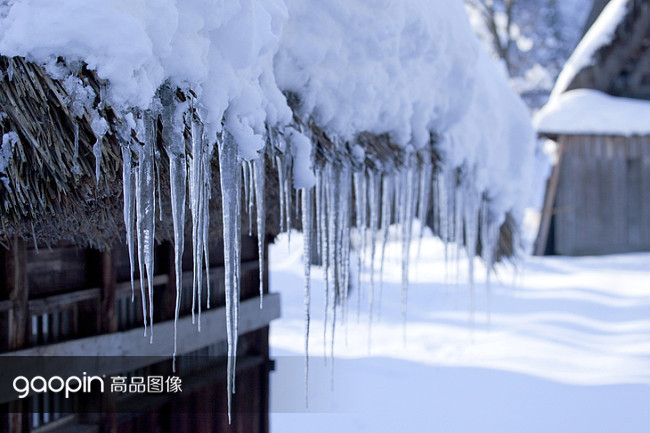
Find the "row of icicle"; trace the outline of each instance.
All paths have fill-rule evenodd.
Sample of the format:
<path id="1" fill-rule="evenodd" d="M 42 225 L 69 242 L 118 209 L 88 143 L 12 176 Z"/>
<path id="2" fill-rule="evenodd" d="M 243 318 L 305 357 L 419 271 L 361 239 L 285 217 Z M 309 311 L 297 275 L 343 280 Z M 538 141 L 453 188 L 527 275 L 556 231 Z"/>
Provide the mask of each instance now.
<path id="1" fill-rule="evenodd" d="M 446 244 L 455 242 L 457 259 L 460 254 L 460 245 L 476 246 L 480 241 L 482 254 L 489 270 L 494 260 L 500 225 L 492 223 L 487 200 L 469 181 L 459 182 L 457 169 L 435 166 L 429 162 L 415 162 L 389 173 L 345 163 L 324 163 L 315 167 L 315 187 L 293 191 L 291 170 L 292 162 L 289 146 L 279 131 L 270 131 L 264 152 L 277 171 L 279 185 L 280 231 L 290 233 L 294 221 L 301 221 L 303 233 L 304 276 L 305 353 L 309 353 L 310 303 L 310 270 L 313 257 L 317 257 L 324 270 L 325 286 L 324 337 L 326 353 L 329 328 L 330 356 L 334 351 L 336 321 L 347 323 L 350 287 L 357 286 L 357 311 L 361 310 L 361 262 L 370 262 L 366 307 L 370 324 L 381 299 L 383 267 L 390 226 L 395 223 L 399 228 L 402 256 L 402 313 L 406 321 L 409 259 L 415 218 L 420 220 L 420 237 L 427 222 Z M 174 238 L 174 256 L 176 283 L 174 358 L 177 350 L 176 337 L 183 279 L 182 262 L 184 243 L 185 209 L 189 203 L 192 223 L 193 274 L 192 319 L 200 331 L 203 299 L 210 308 L 209 224 L 214 146 L 207 138 L 198 113 L 191 101 L 181 103 L 165 101 L 160 110 L 137 113 L 121 133 L 122 142 L 124 199 L 124 220 L 131 267 L 132 291 L 136 260 L 139 270 L 145 333 L 153 342 L 153 260 L 157 200 L 159 205 L 159 177 L 156 148 L 159 119 L 169 161 L 169 178 Z M 266 174 L 264 154 L 252 161 L 242 160 L 232 136 L 225 129 L 217 138 L 222 205 L 228 357 L 227 378 L 229 415 L 234 390 L 239 318 L 241 217 L 242 201 L 249 218 L 248 231 L 251 235 L 254 213 L 258 237 L 260 284 L 260 309 L 263 305 L 264 240 L 266 218 L 264 196 Z M 360 242 L 357 258 L 351 263 L 350 239 L 355 232 Z M 470 287 L 472 282 L 475 247 L 466 248 L 470 269 Z M 375 265 L 379 266 L 379 283 L 375 279 Z M 305 382 L 307 378 L 309 364 L 305 356 Z M 369 260 L 362 259 L 369 249 Z"/>

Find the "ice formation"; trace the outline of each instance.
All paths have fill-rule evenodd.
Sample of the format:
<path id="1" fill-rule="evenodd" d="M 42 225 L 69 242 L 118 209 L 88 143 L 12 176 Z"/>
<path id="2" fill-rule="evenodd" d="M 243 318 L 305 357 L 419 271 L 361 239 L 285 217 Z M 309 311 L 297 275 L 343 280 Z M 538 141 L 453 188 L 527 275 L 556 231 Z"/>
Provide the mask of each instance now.
<path id="1" fill-rule="evenodd" d="M 192 313 L 200 327 L 205 286 L 209 285 L 208 235 L 210 196 L 215 147 L 218 155 L 223 223 L 228 350 L 228 394 L 234 390 L 239 315 L 241 206 L 248 214 L 248 231 L 258 233 L 260 264 L 260 307 L 264 258 L 266 169 L 277 170 L 281 231 L 288 231 L 299 221 L 304 232 L 306 350 L 309 339 L 311 257 L 318 256 L 325 271 L 326 310 L 332 351 L 337 320 L 348 321 L 349 285 L 357 286 L 357 309 L 361 309 L 360 289 L 368 290 L 369 317 L 380 313 L 382 282 L 381 275 L 390 225 L 398 223 L 403 255 L 403 313 L 406 318 L 409 255 L 414 219 L 431 222 L 442 240 L 465 245 L 471 263 L 480 239 L 482 256 L 491 264 L 495 256 L 498 232 L 508 213 L 518 222 L 527 191 L 526 174 L 532 157 L 533 133 L 524 105 L 508 87 L 502 72 L 482 51 L 470 27 L 461 0 L 338 0 L 325 2 L 298 0 L 183 1 L 163 0 L 27 0 L 11 3 L 0 18 L 0 55 L 24 56 L 69 81 L 68 93 L 81 95 L 80 113 L 92 114 L 98 182 L 104 134 L 118 134 L 122 143 L 124 202 L 123 214 L 132 272 L 138 267 L 146 333 L 153 339 L 153 250 L 160 175 L 156 136 L 160 123 L 169 161 L 177 293 L 176 316 L 181 296 L 185 212 L 189 208 L 192 224 L 192 253 L 194 268 Z M 73 68 L 61 71 L 60 61 L 70 65 L 82 61 L 107 84 L 95 109 Z M 383 151 L 400 155 L 374 155 L 359 139 L 361 133 L 390 138 Z M 120 125 L 108 125 L 101 113 L 109 106 L 123 119 Z M 315 149 L 315 126 L 329 138 L 330 149 Z M 350 239 L 354 234 L 360 241 L 352 274 Z M 363 264 L 369 261 L 370 281 L 361 278 Z M 363 257 L 368 243 L 371 256 Z"/>

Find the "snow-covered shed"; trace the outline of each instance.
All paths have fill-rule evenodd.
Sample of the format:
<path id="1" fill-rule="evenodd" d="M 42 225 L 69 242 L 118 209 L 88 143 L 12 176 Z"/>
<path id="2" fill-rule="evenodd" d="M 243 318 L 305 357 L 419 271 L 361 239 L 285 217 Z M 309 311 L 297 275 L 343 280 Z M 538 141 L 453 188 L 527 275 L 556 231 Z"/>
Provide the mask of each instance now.
<path id="1" fill-rule="evenodd" d="M 611 0 L 587 32 L 558 78 L 549 102 L 536 116 L 534 123 L 538 133 L 556 141 L 558 145 L 558 158 L 547 187 L 543 215 L 535 251 L 539 254 L 589 255 L 650 250 L 650 207 L 647 202 L 650 191 L 650 70 L 650 2 L 635 0 Z"/>
<path id="2" fill-rule="evenodd" d="M 266 248 L 277 232 L 303 228 L 305 258 L 316 250 L 328 276 L 327 291 L 332 317 L 343 317 L 351 279 L 350 241 L 354 231 L 371 252 L 371 275 L 379 271 L 390 224 L 399 224 L 403 249 L 403 291 L 408 288 L 408 264 L 413 220 L 418 218 L 444 240 L 465 245 L 472 264 L 477 250 L 489 264 L 519 247 L 516 235 L 528 189 L 527 176 L 532 159 L 533 131 L 522 102 L 508 86 L 505 76 L 482 50 L 469 25 L 462 1 L 286 1 L 198 2 L 99 0 L 62 0 L 56 3 L 29 0 L 0 6 L 0 125 L 3 140 L 0 150 L 0 240 L 5 244 L 2 313 L 2 349 L 13 355 L 142 355 L 176 359 L 181 377 L 185 362 L 192 371 L 203 354 L 221 355 L 217 377 L 205 382 L 195 377 L 192 392 L 173 402 L 184 408 L 172 417 L 179 431 L 192 424 L 194 431 L 222 431 L 232 414 L 232 432 L 268 432 L 268 323 L 279 314 L 279 296 L 268 293 Z M 152 415 L 74 419 L 122 431 L 143 431 L 169 410 L 170 400 L 158 399 Z M 50 394 L 32 396 L 33 418 L 17 416 L 6 421 L 12 432 L 36 427 L 56 416 Z M 103 401 L 102 410 L 132 411 L 147 403 L 119 397 Z M 310 260 L 304 260 L 306 341 L 308 346 Z M 213 414 L 196 422 L 189 417 L 203 411 Z M 372 300 L 373 275 L 366 295 Z"/>

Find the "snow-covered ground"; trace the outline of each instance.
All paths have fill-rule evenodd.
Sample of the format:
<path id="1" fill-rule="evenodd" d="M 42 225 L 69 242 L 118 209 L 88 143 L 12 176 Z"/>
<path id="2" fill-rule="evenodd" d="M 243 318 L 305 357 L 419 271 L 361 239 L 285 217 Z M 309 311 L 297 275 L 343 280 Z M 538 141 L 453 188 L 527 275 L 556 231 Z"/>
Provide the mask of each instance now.
<path id="1" fill-rule="evenodd" d="M 276 360 L 276 370 L 271 377 L 271 430 L 275 433 L 306 432 L 404 433 L 439 432 L 648 432 L 650 417 L 650 253 L 578 258 L 555 257 L 527 258 L 517 269 L 502 265 L 487 287 L 484 268 L 477 263 L 475 290 L 467 289 L 467 260 L 446 264 L 443 245 L 431 236 L 423 240 L 420 258 L 412 260 L 405 342 L 401 305 L 399 244 L 390 245 L 385 267 L 380 319 L 376 306 L 370 346 L 367 308 L 368 274 L 364 274 L 362 312 L 357 320 L 357 292 L 350 293 L 348 328 L 337 322 L 333 376 L 330 358 L 323 358 L 323 271 L 312 270 L 311 322 L 309 376 L 309 409 L 305 409 L 303 291 L 300 234 L 292 233 L 290 248 L 284 235 L 270 249 L 271 288 L 282 293 L 283 316 L 271 326 L 272 355 Z M 419 246 L 413 242 L 414 257 Z M 453 246 L 449 256 L 457 256 Z"/>

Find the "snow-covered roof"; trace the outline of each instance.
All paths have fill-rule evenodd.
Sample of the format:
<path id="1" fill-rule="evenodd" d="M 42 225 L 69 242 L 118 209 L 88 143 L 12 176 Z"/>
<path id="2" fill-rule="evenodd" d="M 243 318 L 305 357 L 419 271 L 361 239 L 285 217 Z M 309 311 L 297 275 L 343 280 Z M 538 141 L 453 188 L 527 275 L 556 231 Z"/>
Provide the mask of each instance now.
<path id="1" fill-rule="evenodd" d="M 586 67 L 594 64 L 594 56 L 602 47 L 611 43 L 614 37 L 616 30 L 626 13 L 629 0 L 611 0 L 582 39 L 562 70 L 551 93 L 550 99 L 557 97 L 568 89 L 578 73 Z"/>
<path id="2" fill-rule="evenodd" d="M 541 134 L 600 134 L 629 136 L 634 135 L 650 135 L 650 101 L 610 96 L 599 91 L 587 89 L 576 89 L 561 94 L 553 99 L 534 116 L 534 127 Z"/>
<path id="3" fill-rule="evenodd" d="M 329 2 L 296 0 L 221 2 L 206 0 L 193 2 L 159 1 L 153 6 L 143 1 L 109 0 L 62 0 L 55 3 L 38 0 L 27 0 L 6 5 L 0 13 L 0 55 L 24 57 L 42 66 L 54 78 L 62 81 L 77 114 L 86 112 L 89 119 L 101 118 L 95 96 L 103 96 L 100 106 L 110 106 L 120 118 L 159 106 L 159 89 L 166 83 L 197 96 L 193 103 L 208 141 L 214 141 L 224 125 L 238 145 L 240 156 L 248 160 L 256 158 L 265 145 L 268 128 L 283 132 L 294 120 L 285 95 L 291 93 L 298 96 L 297 115 L 305 123 L 312 121 L 338 143 L 354 142 L 361 133 L 387 134 L 396 147 L 417 151 L 431 145 L 432 134 L 440 138 L 435 149 L 454 166 L 472 174 L 477 189 L 493 198 L 494 214 L 503 217 L 525 193 L 524 175 L 519 168 L 529 163 L 533 147 L 532 132 L 524 105 L 508 86 L 504 74 L 487 58 L 471 29 L 462 1 L 434 0 L 384 1 L 374 2 L 338 0 Z M 314 185 L 309 147 L 293 154 L 295 187 Z M 94 95 L 87 84 L 72 73 L 81 61 L 107 83 L 105 95 Z M 503 173 L 503 179 L 516 179 L 519 191 L 507 191 L 496 172 Z M 280 136 L 298 137 L 293 131 Z"/>

